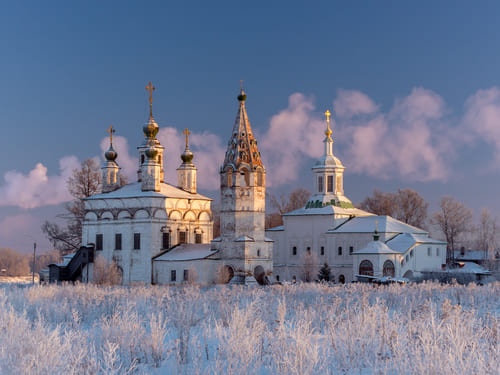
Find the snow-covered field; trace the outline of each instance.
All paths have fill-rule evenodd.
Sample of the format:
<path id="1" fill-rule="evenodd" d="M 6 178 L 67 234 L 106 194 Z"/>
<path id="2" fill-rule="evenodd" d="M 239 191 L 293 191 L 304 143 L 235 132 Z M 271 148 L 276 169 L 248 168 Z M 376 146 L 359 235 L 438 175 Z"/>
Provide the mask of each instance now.
<path id="1" fill-rule="evenodd" d="M 362 284 L 327 286 L 316 284 L 248 288 L 219 286 L 201 289 L 195 286 L 175 287 L 99 287 L 91 285 L 37 286 L 3 285 L 0 290 L 0 374 L 120 374 L 129 373 L 184 374 L 490 374 L 499 374 L 499 348 L 500 282 L 482 286 L 441 285 L 432 282 L 414 285 L 379 287 Z"/>

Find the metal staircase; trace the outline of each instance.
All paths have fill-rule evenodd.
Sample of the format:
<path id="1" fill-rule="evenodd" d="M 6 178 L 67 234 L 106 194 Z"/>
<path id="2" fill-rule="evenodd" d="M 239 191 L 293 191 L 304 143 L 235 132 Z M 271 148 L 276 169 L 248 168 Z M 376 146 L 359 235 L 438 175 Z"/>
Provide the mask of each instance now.
<path id="1" fill-rule="evenodd" d="M 67 264 L 49 264 L 49 282 L 75 281 L 82 279 L 82 273 L 84 266 L 94 262 L 94 245 L 82 246 L 77 250 Z"/>

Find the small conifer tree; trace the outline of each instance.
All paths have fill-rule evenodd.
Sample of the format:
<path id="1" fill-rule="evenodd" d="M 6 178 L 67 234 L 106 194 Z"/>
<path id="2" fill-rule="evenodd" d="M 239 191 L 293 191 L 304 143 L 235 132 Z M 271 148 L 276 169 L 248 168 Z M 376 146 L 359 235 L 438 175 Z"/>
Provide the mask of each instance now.
<path id="1" fill-rule="evenodd" d="M 321 268 L 318 275 L 318 279 L 321 281 L 330 281 L 331 277 L 331 271 L 329 265 L 325 262 L 323 266 Z"/>

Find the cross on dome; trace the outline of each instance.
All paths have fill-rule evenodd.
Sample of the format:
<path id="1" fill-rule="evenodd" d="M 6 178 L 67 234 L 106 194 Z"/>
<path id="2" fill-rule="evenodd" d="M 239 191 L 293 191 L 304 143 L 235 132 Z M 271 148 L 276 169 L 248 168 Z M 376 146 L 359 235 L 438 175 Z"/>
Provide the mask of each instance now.
<path id="1" fill-rule="evenodd" d="M 188 136 L 192 133 L 187 129 L 189 128 L 184 128 L 186 129 L 182 132 L 185 136 L 186 146 L 187 149 L 188 147 Z"/>
<path id="2" fill-rule="evenodd" d="M 144 88 L 149 91 L 149 95 L 150 111 L 150 117 L 152 117 L 152 101 L 153 103 L 152 93 L 155 89 L 154 85 L 153 87 L 150 80 L 149 85 Z"/>
<path id="3" fill-rule="evenodd" d="M 112 124 L 107 130 L 108 133 L 110 133 L 110 144 L 112 147 L 112 142 L 113 134 L 116 132 L 115 129 L 114 130 Z"/>
<path id="4" fill-rule="evenodd" d="M 332 133 L 332 132 L 330 128 L 330 118 L 331 114 L 329 110 L 327 110 L 324 114 L 326 115 L 327 119 L 327 131 L 326 129 L 325 134 L 329 139 Z"/>

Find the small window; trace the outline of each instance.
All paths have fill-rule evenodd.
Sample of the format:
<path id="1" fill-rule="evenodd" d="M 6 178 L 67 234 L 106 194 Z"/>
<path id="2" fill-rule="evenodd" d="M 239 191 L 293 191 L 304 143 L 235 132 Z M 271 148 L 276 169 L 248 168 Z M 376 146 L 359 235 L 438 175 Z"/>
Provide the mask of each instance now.
<path id="1" fill-rule="evenodd" d="M 432 249 L 429 247 L 428 246 L 427 252 L 428 256 L 431 256 L 432 254 Z"/>
<path id="2" fill-rule="evenodd" d="M 258 249 L 257 252 L 257 257 L 260 257 L 260 249 Z"/>
<path id="3" fill-rule="evenodd" d="M 145 157 L 143 153 L 141 156 L 141 164 L 143 164 L 145 160 Z"/>
<path id="4" fill-rule="evenodd" d="M 186 243 L 186 232 L 184 231 L 180 231 L 179 234 L 179 243 L 182 244 Z"/>
<path id="5" fill-rule="evenodd" d="M 276 279 L 279 283 L 280 279 L 279 275 L 276 275 Z"/>
<path id="6" fill-rule="evenodd" d="M 409 257 L 410 256 L 406 255 L 405 260 L 407 263 L 409 261 Z"/>
<path id="7" fill-rule="evenodd" d="M 410 252 L 410 257 L 413 257 L 414 253 L 414 252 L 413 248 Z"/>
<path id="8" fill-rule="evenodd" d="M 436 256 L 440 256 L 440 249 L 438 248 L 436 248 Z"/>
<path id="9" fill-rule="evenodd" d="M 309 255 L 311 253 L 311 249 L 312 248 L 308 247 L 306 249 L 307 254 Z"/>
<path id="10" fill-rule="evenodd" d="M 323 176 L 318 176 L 318 192 L 323 192 Z"/>
<path id="11" fill-rule="evenodd" d="M 176 281 L 176 270 L 171 270 L 171 281 L 174 282 Z"/>
<path id="12" fill-rule="evenodd" d="M 168 249 L 170 246 L 170 233 L 166 232 L 163 232 L 162 235 L 162 249 Z"/>
<path id="13" fill-rule="evenodd" d="M 342 248 L 340 245 L 338 248 L 338 255 L 341 256 L 342 254 Z"/>
<path id="14" fill-rule="evenodd" d="M 202 234 L 200 233 L 196 233 L 195 236 L 195 243 L 200 244 L 202 243 Z"/>
<path id="15" fill-rule="evenodd" d="M 184 281 L 188 281 L 189 279 L 189 270 L 184 270 L 183 273 Z"/>
<path id="16" fill-rule="evenodd" d="M 297 255 L 297 248 L 294 246 L 292 249 L 292 255 Z"/>
<path id="17" fill-rule="evenodd" d="M 354 247 L 352 246 L 350 246 L 349 249 L 349 254 L 351 255 L 354 251 Z"/>
<path id="18" fill-rule="evenodd" d="M 325 246 L 321 246 L 320 250 L 320 254 L 323 255 L 325 254 L 324 247 Z"/>
<path id="19" fill-rule="evenodd" d="M 140 233 L 134 233 L 134 250 L 139 250 L 141 246 L 140 242 Z"/>
<path id="20" fill-rule="evenodd" d="M 333 192 L 333 176 L 327 176 L 327 192 Z"/>
<path id="21" fill-rule="evenodd" d="M 116 233 L 115 236 L 115 250 L 122 250 L 122 234 L 120 233 Z"/>
<path id="22" fill-rule="evenodd" d="M 404 264 L 404 258 L 400 260 L 402 261 L 400 262 L 402 267 Z"/>
<path id="23" fill-rule="evenodd" d="M 103 250 L 103 234 L 96 234 L 96 242 L 95 246 L 96 250 Z"/>

